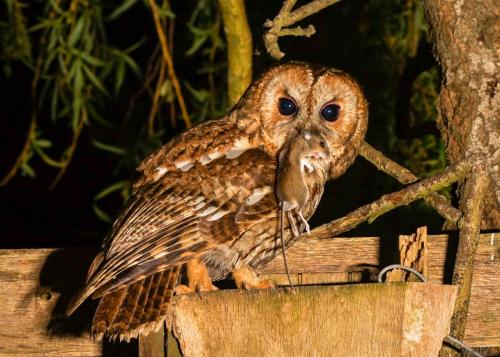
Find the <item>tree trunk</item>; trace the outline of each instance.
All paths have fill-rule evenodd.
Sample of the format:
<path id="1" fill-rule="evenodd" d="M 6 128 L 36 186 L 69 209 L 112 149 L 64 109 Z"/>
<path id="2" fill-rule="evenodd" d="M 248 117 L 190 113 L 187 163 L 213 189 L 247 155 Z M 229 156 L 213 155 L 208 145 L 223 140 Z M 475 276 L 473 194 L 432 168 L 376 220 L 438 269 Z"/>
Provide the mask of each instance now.
<path id="1" fill-rule="evenodd" d="M 452 165 L 468 154 L 478 154 L 486 159 L 490 179 L 483 204 L 481 229 L 498 229 L 500 224 L 500 97 L 498 88 L 499 80 L 500 40 L 500 8 L 496 0 L 441 1 L 433 0 L 425 0 L 424 4 L 434 43 L 436 56 L 441 65 L 443 73 L 439 103 L 439 114 L 437 124 L 446 143 L 448 159 Z M 461 209 L 464 205 L 463 194 L 464 186 L 460 184 L 459 193 Z"/>

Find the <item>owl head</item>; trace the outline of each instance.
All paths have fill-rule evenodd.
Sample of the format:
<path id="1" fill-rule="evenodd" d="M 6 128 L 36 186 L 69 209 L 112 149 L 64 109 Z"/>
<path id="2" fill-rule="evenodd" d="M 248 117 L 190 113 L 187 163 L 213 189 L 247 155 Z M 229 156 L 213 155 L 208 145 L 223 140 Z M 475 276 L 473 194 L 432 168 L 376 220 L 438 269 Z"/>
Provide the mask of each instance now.
<path id="1" fill-rule="evenodd" d="M 252 132 L 271 145 L 264 145 L 271 155 L 277 155 L 287 142 L 304 130 L 319 132 L 326 140 L 330 154 L 329 179 L 334 178 L 342 174 L 352 163 L 357 155 L 367 129 L 368 117 L 368 105 L 360 86 L 351 76 L 344 72 L 330 67 L 293 62 L 274 67 L 266 72 L 249 87 L 238 103 L 231 111 L 230 116 L 239 126 L 248 132 Z"/>

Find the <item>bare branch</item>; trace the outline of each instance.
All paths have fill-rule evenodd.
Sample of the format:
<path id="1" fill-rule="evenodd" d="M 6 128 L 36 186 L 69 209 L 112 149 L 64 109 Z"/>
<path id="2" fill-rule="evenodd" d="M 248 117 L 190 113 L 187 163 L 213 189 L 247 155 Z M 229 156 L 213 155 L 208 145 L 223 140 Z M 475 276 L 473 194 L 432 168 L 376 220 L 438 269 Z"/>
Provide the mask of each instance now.
<path id="1" fill-rule="evenodd" d="M 286 28 L 281 30 L 280 34 L 281 38 L 283 36 L 300 36 L 309 37 L 313 35 L 316 31 L 313 25 L 309 25 L 307 28 L 303 28 L 299 26 L 295 28 Z"/>
<path id="2" fill-rule="evenodd" d="M 250 84 L 252 80 L 252 36 L 247 19 L 245 8 L 244 0 L 219 0 L 219 4 L 224 26 L 224 30 L 226 35 L 228 51 L 228 91 L 229 105 L 231 106 L 235 104 Z"/>
<path id="3" fill-rule="evenodd" d="M 313 237 L 324 238 L 330 238 L 354 228 L 365 221 L 372 222 L 379 216 L 401 206 L 406 205 L 420 198 L 422 198 L 459 180 L 465 177 L 472 167 L 473 159 L 464 159 L 457 164 L 449 167 L 443 172 L 433 177 L 422 180 L 403 189 L 383 196 L 377 200 L 369 204 L 363 206 L 343 217 L 314 229 L 311 233 Z"/>
<path id="4" fill-rule="evenodd" d="M 155 0 L 148 0 L 149 5 L 150 5 L 158 37 L 159 38 L 163 57 L 168 67 L 168 72 L 173 88 L 175 92 L 176 96 L 186 128 L 190 128 L 192 126 L 190 118 L 188 113 L 186 107 L 184 99 L 178 79 L 176 75 L 172 58 L 167 44 L 167 40 L 166 35 L 161 22 L 159 10 Z"/>
<path id="5" fill-rule="evenodd" d="M 310 25 L 306 28 L 297 27 L 292 29 L 293 28 L 285 28 L 291 26 L 303 19 L 322 10 L 327 7 L 336 3 L 341 0 L 316 0 L 304 5 L 293 11 L 292 9 L 296 2 L 296 0 L 285 0 L 282 7 L 279 12 L 273 20 L 266 20 L 264 26 L 270 28 L 264 36 L 264 41 L 267 52 L 274 58 L 280 60 L 285 54 L 280 49 L 278 43 L 278 38 L 284 36 L 303 36 L 310 37 L 315 33 L 315 29 L 313 25 Z"/>
<path id="6" fill-rule="evenodd" d="M 451 320 L 450 335 L 455 338 L 459 339 L 463 339 L 464 335 L 471 291 L 473 268 L 473 264 L 476 253 L 479 240 L 481 222 L 482 206 L 482 202 L 488 183 L 488 175 L 485 163 L 481 161 L 476 160 L 473 165 L 469 179 L 467 179 L 464 194 L 466 211 L 464 212 L 463 225 L 460 232 L 458 248 L 453 275 L 453 284 L 458 286 L 458 292 L 453 315 Z M 444 347 L 440 353 L 440 357 L 451 356 L 458 356 L 457 352 L 448 347 Z"/>
<path id="7" fill-rule="evenodd" d="M 372 146 L 364 141 L 360 150 L 360 155 L 380 170 L 388 174 L 404 184 L 414 183 L 420 179 L 409 171 L 409 170 L 388 158 L 381 152 L 372 147 Z M 434 191 L 423 199 L 438 212 L 441 216 L 454 225 L 459 225 L 462 214 L 458 209 L 449 204 L 445 197 L 435 192 Z"/>
<path id="8" fill-rule="evenodd" d="M 336 3 L 341 0 L 315 0 L 311 2 L 302 6 L 291 13 L 284 22 L 284 26 L 289 26 L 297 22 L 322 10 L 327 7 Z"/>

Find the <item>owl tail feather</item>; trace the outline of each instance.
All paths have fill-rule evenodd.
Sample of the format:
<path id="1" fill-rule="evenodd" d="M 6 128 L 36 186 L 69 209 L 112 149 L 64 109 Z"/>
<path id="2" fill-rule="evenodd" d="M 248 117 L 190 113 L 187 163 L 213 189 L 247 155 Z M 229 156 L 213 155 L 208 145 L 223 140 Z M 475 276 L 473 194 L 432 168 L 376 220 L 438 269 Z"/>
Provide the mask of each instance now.
<path id="1" fill-rule="evenodd" d="M 179 274 L 179 266 L 171 269 L 156 273 L 123 288 L 105 295 L 101 298 L 92 323 L 92 337 L 99 342 L 106 334 L 112 341 L 116 339 L 130 341 L 131 338 L 137 338 L 139 334 L 146 335 L 151 331 L 156 331 L 163 325 Z"/>

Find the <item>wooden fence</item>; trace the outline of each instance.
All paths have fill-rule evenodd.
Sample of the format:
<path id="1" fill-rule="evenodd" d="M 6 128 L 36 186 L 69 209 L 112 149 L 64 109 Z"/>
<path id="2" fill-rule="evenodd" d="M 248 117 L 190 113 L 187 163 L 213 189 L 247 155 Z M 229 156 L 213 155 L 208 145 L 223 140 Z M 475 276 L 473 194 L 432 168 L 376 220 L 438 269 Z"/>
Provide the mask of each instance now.
<path id="1" fill-rule="evenodd" d="M 89 340 L 88 333 L 93 312 L 96 306 L 95 302 L 86 302 L 70 320 L 64 317 L 65 306 L 72 294 L 83 282 L 86 271 L 95 253 L 95 248 L 65 248 L 61 249 L 30 249 L 0 250 L 0 356 L 72 356 L 133 355 L 138 353 L 138 344 L 98 344 Z M 296 284 L 305 285 L 321 284 L 332 282 L 345 284 L 373 281 L 380 266 L 392 263 L 380 260 L 381 243 L 387 251 L 386 243 L 377 237 L 355 238 L 340 238 L 321 240 L 304 237 L 287 252 L 293 280 Z M 472 346 L 500 346 L 500 242 L 500 233 L 482 234 L 474 266 L 472 292 L 464 342 Z M 428 239 L 429 249 L 428 265 L 430 283 L 450 282 L 453 264 L 452 258 L 455 254 L 457 237 L 442 235 L 429 235 Z M 271 277 L 279 282 L 286 282 L 283 268 L 282 257 L 278 257 L 258 272 L 263 275 Z M 141 344 L 142 351 L 147 350 L 148 344 Z"/>

